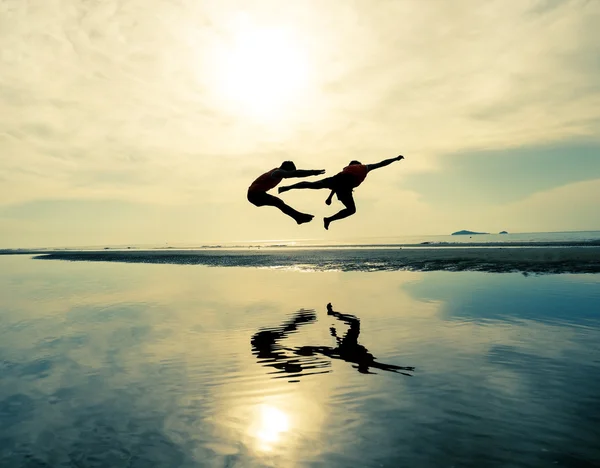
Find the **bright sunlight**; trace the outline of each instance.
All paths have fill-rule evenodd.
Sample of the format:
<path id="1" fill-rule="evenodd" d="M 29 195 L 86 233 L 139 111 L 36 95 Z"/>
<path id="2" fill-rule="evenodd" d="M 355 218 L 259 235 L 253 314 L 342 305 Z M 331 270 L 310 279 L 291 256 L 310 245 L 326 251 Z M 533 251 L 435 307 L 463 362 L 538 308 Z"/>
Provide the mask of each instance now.
<path id="1" fill-rule="evenodd" d="M 294 105 L 301 103 L 310 81 L 310 69 L 306 52 L 302 49 L 300 40 L 288 29 L 269 27 L 261 27 L 254 24 L 246 18 L 240 17 L 231 32 L 232 36 L 222 47 L 217 56 L 216 77 L 216 87 L 221 98 L 236 114 L 249 116 L 261 120 L 287 119 L 293 112 Z"/>
<path id="2" fill-rule="evenodd" d="M 273 444 L 279 441 L 281 434 L 287 432 L 290 428 L 290 422 L 288 416 L 282 411 L 275 407 L 268 405 L 263 405 L 260 409 L 259 418 L 260 420 L 255 434 L 261 443 L 260 448 L 264 450 L 269 450 Z"/>

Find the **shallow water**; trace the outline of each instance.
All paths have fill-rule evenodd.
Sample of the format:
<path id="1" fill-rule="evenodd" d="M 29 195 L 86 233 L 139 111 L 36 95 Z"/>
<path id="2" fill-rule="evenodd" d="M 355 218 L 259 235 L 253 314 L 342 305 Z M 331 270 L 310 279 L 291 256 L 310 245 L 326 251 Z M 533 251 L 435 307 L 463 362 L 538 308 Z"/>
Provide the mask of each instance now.
<path id="1" fill-rule="evenodd" d="M 20 257 L 1 257 L 0 266 L 0 466 L 196 467 L 397 466 L 597 466 L 600 456 L 600 275 L 559 275 L 537 276 L 467 272 L 318 272 L 230 267 L 43 261 Z M 332 303 L 334 313 L 328 315 L 326 304 Z"/>

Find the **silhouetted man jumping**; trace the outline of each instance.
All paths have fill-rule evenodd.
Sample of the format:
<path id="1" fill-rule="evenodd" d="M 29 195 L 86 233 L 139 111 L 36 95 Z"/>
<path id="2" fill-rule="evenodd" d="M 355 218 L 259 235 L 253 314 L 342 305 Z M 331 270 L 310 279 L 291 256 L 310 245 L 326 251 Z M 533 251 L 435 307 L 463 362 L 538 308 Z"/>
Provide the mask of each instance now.
<path id="1" fill-rule="evenodd" d="M 283 186 L 278 189 L 279 194 L 294 189 L 328 189 L 332 191 L 326 201 L 326 205 L 330 205 L 334 192 L 339 200 L 346 207 L 333 216 L 324 218 L 324 226 L 327 231 L 330 222 L 348 217 L 356 213 L 356 208 L 352 193 L 354 188 L 358 187 L 364 180 L 370 171 L 386 166 L 396 161 L 404 159 L 402 155 L 397 156 L 397 157 L 385 160 L 378 163 L 365 165 L 355 160 L 351 161 L 347 167 L 337 174 L 331 177 L 312 182 L 301 182 L 288 186 Z"/>
<path id="2" fill-rule="evenodd" d="M 279 198 L 267 193 L 267 191 L 275 187 L 285 178 L 300 177 L 304 177 L 323 174 L 326 170 L 297 170 L 295 164 L 291 161 L 284 161 L 279 168 L 274 168 L 258 177 L 251 185 L 248 190 L 247 195 L 248 201 L 256 206 L 273 206 L 279 208 L 282 212 L 291 217 L 299 224 L 310 222 L 314 216 L 310 214 L 302 213 L 292 208 Z"/>

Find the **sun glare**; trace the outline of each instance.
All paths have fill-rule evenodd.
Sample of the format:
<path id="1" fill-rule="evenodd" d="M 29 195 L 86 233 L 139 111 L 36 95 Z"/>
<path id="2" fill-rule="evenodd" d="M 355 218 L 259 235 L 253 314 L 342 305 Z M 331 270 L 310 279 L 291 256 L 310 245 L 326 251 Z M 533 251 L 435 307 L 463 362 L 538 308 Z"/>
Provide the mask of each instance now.
<path id="1" fill-rule="evenodd" d="M 272 446 L 272 445 L 280 440 L 282 434 L 286 432 L 290 429 L 290 422 L 287 414 L 275 407 L 268 405 L 263 405 L 260 408 L 258 425 L 255 434 L 258 439 L 263 450 L 269 450 Z"/>
<path id="2" fill-rule="evenodd" d="M 306 54 L 302 49 L 300 40 L 292 32 L 283 28 L 261 27 L 241 18 L 232 30 L 230 39 L 222 46 L 216 59 L 216 86 L 221 99 L 236 115 L 244 114 L 260 119 L 280 119 L 290 115 L 295 104 L 301 103 L 310 80 L 309 66 Z"/>

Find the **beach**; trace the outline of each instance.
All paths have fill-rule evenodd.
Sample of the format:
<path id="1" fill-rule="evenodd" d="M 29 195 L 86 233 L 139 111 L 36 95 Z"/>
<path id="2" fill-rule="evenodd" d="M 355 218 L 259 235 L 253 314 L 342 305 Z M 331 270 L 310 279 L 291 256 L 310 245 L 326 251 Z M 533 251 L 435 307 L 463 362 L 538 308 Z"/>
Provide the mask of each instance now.
<path id="1" fill-rule="evenodd" d="M 29 255 L 36 254 L 35 259 L 55 260 L 175 264 L 219 266 L 290 268 L 319 271 L 335 270 L 346 271 L 380 271 L 399 270 L 422 271 L 463 271 L 539 273 L 600 273 L 600 246 L 591 243 L 577 244 L 560 243 L 556 244 L 542 243 L 537 245 L 530 243 L 524 246 L 511 244 L 477 245 L 467 246 L 463 244 L 434 246 L 416 246 L 390 247 L 384 246 L 329 248 L 274 248 L 229 250 L 225 249 L 183 250 L 129 250 L 22 252 Z"/>
<path id="2" fill-rule="evenodd" d="M 595 274 L 521 274 L 532 269 L 546 272 L 584 261 L 593 266 L 595 248 L 465 249 L 389 249 L 385 248 L 211 252 L 132 251 L 54 252 L 43 262 L 32 255 L 0 255 L 0 288 L 1 306 L 0 466 L 7 466 L 206 467 L 384 466 L 593 466 L 600 458 L 596 436 L 600 389 L 600 276 Z M 503 267 L 504 273 L 490 273 L 489 261 L 506 262 L 514 250 L 521 266 Z M 477 271 L 443 271 L 464 268 L 464 256 Z"/>
<path id="3" fill-rule="evenodd" d="M 0 0 L 0 468 L 600 468 L 600 63 L 598 59 L 600 0 L 366 1 Z"/>

